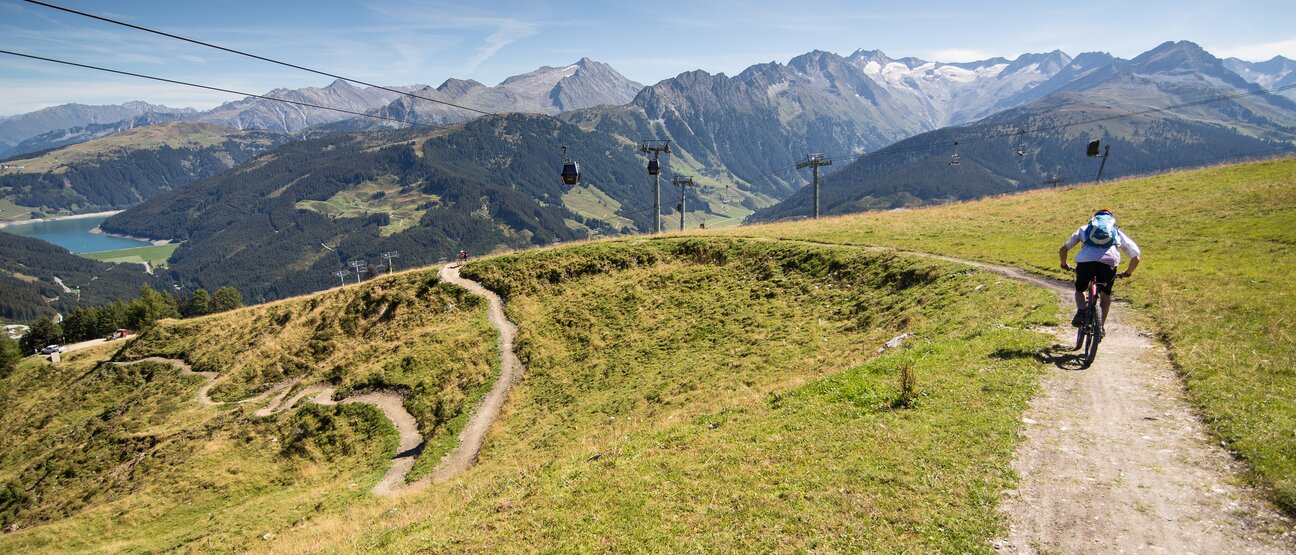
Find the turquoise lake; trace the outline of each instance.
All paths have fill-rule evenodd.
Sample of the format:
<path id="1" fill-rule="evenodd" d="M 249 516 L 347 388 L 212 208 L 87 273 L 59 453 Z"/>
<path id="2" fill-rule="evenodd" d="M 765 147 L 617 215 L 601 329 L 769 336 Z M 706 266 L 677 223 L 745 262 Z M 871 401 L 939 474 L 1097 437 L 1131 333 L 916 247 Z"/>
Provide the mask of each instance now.
<path id="1" fill-rule="evenodd" d="M 88 253 L 148 246 L 150 243 L 91 233 L 90 230 L 96 227 L 105 220 L 107 216 L 72 219 L 12 225 L 0 229 L 0 231 L 40 239 L 63 247 L 74 253 Z"/>

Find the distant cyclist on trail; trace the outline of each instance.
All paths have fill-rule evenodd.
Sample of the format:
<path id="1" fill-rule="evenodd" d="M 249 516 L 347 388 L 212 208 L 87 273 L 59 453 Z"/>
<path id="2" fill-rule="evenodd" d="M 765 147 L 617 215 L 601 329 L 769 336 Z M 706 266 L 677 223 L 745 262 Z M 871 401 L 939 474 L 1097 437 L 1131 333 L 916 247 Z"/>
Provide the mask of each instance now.
<path id="1" fill-rule="evenodd" d="M 462 263 L 466 262 L 468 259 L 468 254 L 465 250 L 461 250 L 458 257 L 458 260 Z"/>
<path id="2" fill-rule="evenodd" d="M 1131 238 L 1116 227 L 1115 217 L 1111 209 L 1103 207 L 1096 212 L 1089 223 L 1081 227 L 1067 239 L 1059 251 L 1060 267 L 1065 270 L 1073 269 L 1067 262 L 1069 250 L 1083 242 L 1083 246 L 1076 256 L 1075 301 L 1078 310 L 1071 323 L 1078 328 L 1083 321 L 1085 306 L 1085 293 L 1091 280 L 1097 276 L 1104 325 L 1111 300 L 1112 287 L 1121 258 L 1122 251 L 1131 258 L 1125 272 L 1118 274 L 1123 278 L 1130 278 L 1140 262 L 1141 250 Z"/>

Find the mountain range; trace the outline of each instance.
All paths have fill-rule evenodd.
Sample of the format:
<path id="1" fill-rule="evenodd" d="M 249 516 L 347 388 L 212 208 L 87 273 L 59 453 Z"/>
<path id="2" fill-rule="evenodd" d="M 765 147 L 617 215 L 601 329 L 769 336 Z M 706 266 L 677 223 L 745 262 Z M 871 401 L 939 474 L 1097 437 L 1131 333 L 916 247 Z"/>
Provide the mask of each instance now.
<path id="1" fill-rule="evenodd" d="M 8 157 L 13 146 L 33 137 L 54 131 L 84 127 L 92 124 L 115 125 L 122 121 L 131 120 L 147 114 L 163 114 L 192 115 L 198 112 L 191 108 L 176 109 L 160 105 L 155 105 L 140 101 L 132 101 L 119 105 L 108 105 L 96 106 L 77 104 L 67 104 L 46 108 L 29 113 L 0 117 L 0 158 Z"/>
<path id="2" fill-rule="evenodd" d="M 558 68 L 546 66 L 531 72 L 507 78 L 497 86 L 489 87 L 472 80 L 449 79 L 436 88 L 424 87 L 410 91 L 419 98 L 403 96 L 373 111 L 374 115 L 400 120 L 438 125 L 463 121 L 479 116 L 484 112 L 494 113 L 515 112 L 550 114 L 602 105 L 622 105 L 631 101 L 643 86 L 627 79 L 608 65 L 583 57 L 574 64 Z M 386 120 L 353 118 L 331 128 L 341 130 L 362 130 L 401 127 L 405 125 Z M 458 108 L 451 105 L 470 107 L 477 111 Z"/>
<path id="3" fill-rule="evenodd" d="M 247 129 L 291 133 L 350 119 L 340 130 L 363 130 L 399 126 L 391 122 L 359 118 L 352 113 L 367 113 L 404 120 L 436 124 L 452 123 L 474 118 L 481 114 L 403 95 L 408 93 L 490 112 L 524 112 L 554 114 L 563 111 L 606 104 L 621 105 L 629 101 L 642 86 L 622 76 L 606 64 L 584 58 L 563 68 L 545 67 L 507 79 L 494 88 L 471 80 L 450 79 L 437 88 L 420 85 L 360 88 L 340 79 L 324 87 L 271 90 L 262 96 L 302 103 L 294 104 L 254 97 L 226 103 L 210 110 L 176 109 L 136 101 L 113 106 L 60 105 L 25 114 L 0 118 L 0 159 L 102 137 L 108 128 L 129 129 L 143 115 L 158 121 L 173 119 L 215 124 L 242 130 Z M 351 113 L 307 106 L 301 104 L 337 108 Z"/>
<path id="4" fill-rule="evenodd" d="M 692 176 L 695 188 L 662 190 L 663 215 L 677 216 L 674 206 L 683 194 L 691 210 L 687 225 L 793 217 L 809 213 L 806 174 L 791 169 L 808 153 L 824 152 L 839 162 L 824 180 L 824 213 L 837 213 L 947 201 L 1078 180 L 1093 173 L 1095 161 L 1082 156 L 1085 143 L 1096 137 L 1113 149 L 1105 174 L 1111 177 L 1291 150 L 1296 108 L 1286 97 L 1259 93 L 1259 87 L 1291 77 L 1283 59 L 1249 66 L 1216 58 L 1190 42 L 1166 43 L 1129 61 L 1101 53 L 1043 53 L 957 64 L 889 57 L 878 51 L 858 51 L 846 57 L 817 50 L 782 63 L 755 64 L 734 77 L 694 70 L 640 89 L 605 65 L 588 59 L 560 68 L 546 67 L 491 87 L 455 79 L 417 93 L 499 111 L 516 106 L 540 115 L 512 114 L 463 122 L 472 115 L 431 102 L 399 97 L 370 112 L 440 126 L 390 130 L 368 121 L 342 120 L 297 131 L 310 139 L 285 144 L 238 168 L 158 195 L 105 222 L 106 230 L 144 237 L 185 240 L 171 260 L 172 278 L 182 284 L 211 288 L 230 284 L 257 298 L 279 298 L 329 285 L 329 272 L 351 258 L 375 259 L 379 253 L 399 248 L 411 262 L 430 262 L 463 247 L 479 252 L 601 235 L 652 231 L 652 188 L 637 144 L 646 139 L 669 140 L 673 151 L 662 159 L 664 184 L 673 176 Z M 584 183 L 571 188 L 557 180 L 562 144 L 584 170 Z M 237 125 L 289 127 L 309 121 L 242 114 Z M 319 90 L 346 97 L 361 89 L 336 83 Z M 1200 101 L 1229 95 L 1226 102 Z"/>
<path id="5" fill-rule="evenodd" d="M 362 133 L 337 133 L 287 144 L 237 168 L 157 196 L 100 224 L 105 231 L 140 237 L 172 237 L 183 242 L 170 259 L 168 269 L 173 280 L 187 287 L 234 285 L 251 299 L 274 299 L 315 290 L 337 283 L 332 272 L 355 258 L 377 262 L 381 252 L 399 251 L 402 266 L 431 264 L 461 249 L 480 254 L 500 248 L 523 248 L 585 238 L 592 234 L 625 233 L 650 221 L 647 211 L 610 222 L 585 216 L 567 206 L 568 192 L 553 165 L 555 144 L 567 144 L 580 151 L 605 153 L 582 162 L 588 185 L 639 208 L 651 205 L 647 189 L 638 186 L 640 166 L 632 148 L 610 136 L 539 115 L 516 115 L 511 118 L 481 118 L 443 129 L 416 128 Z"/>
<path id="6" fill-rule="evenodd" d="M 1286 97 L 1296 100 L 1296 62 L 1281 56 L 1277 56 L 1267 61 L 1253 63 L 1234 58 L 1228 58 L 1223 61 L 1225 66 L 1249 82 L 1254 83 L 1267 89 L 1289 87 L 1293 88 L 1276 92 Z"/>
<path id="7" fill-rule="evenodd" d="M 1042 98 L 968 124 L 920 134 L 863 157 L 824 179 L 821 188 L 821 213 L 832 214 L 974 198 L 1025 189 L 1096 179 L 1099 160 L 1086 157 L 1086 143 L 1095 139 L 1111 151 L 1102 175 L 1111 178 L 1253 157 L 1264 157 L 1296 151 L 1296 103 L 1278 94 L 1253 94 L 1255 87 L 1198 46 L 1187 41 L 1165 43 L 1131 60 L 1117 60 L 1077 77 Z M 812 214 L 812 192 L 803 189 L 779 204 L 756 212 L 749 220 L 762 221 Z"/>

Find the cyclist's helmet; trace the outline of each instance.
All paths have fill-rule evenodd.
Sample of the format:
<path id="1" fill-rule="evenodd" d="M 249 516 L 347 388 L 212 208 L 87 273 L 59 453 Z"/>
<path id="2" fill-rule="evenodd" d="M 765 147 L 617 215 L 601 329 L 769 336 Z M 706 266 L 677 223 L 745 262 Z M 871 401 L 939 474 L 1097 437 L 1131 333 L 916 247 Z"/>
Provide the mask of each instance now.
<path id="1" fill-rule="evenodd" d="M 1114 216 L 1114 213 L 1112 209 L 1104 206 L 1100 208 L 1095 212 L 1095 216 L 1105 213 Z"/>

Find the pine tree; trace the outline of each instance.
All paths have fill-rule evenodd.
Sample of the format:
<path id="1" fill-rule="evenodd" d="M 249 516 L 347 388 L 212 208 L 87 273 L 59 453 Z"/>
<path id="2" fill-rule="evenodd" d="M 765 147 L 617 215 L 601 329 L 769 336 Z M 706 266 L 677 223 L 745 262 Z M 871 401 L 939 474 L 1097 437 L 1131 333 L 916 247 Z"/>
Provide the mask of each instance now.
<path id="1" fill-rule="evenodd" d="M 213 312 L 221 312 L 231 310 L 243 306 L 243 301 L 240 294 L 234 287 L 229 286 L 225 286 L 216 290 L 213 296 L 212 309 Z"/>
<path id="2" fill-rule="evenodd" d="M 23 357 L 22 352 L 17 342 L 11 339 L 5 334 L 0 334 L 0 378 L 6 377 L 14 368 L 17 363 Z"/>
<path id="3" fill-rule="evenodd" d="M 212 310 L 212 297 L 206 290 L 200 288 L 192 293 L 189 299 L 186 315 L 191 317 L 209 314 Z"/>
<path id="4" fill-rule="evenodd" d="M 130 327 L 140 330 L 149 329 L 158 319 L 179 317 L 179 311 L 174 297 L 154 290 L 146 284 L 140 286 L 140 293 L 138 298 L 131 302 L 128 322 Z"/>
<path id="5" fill-rule="evenodd" d="M 33 353 L 45 346 L 61 342 L 62 335 L 62 331 L 60 326 L 48 317 L 42 317 L 33 324 L 28 332 L 22 339 L 21 344 L 21 348 L 24 353 Z"/>

